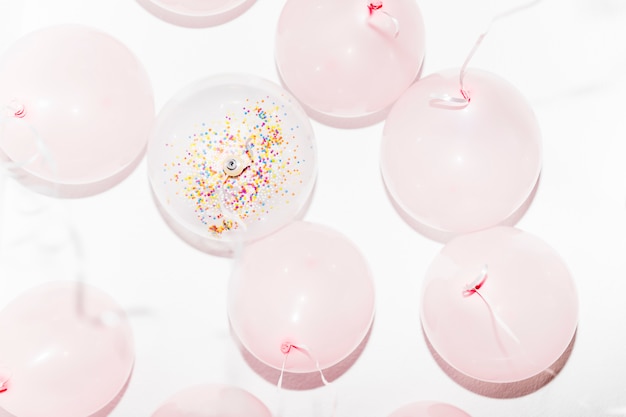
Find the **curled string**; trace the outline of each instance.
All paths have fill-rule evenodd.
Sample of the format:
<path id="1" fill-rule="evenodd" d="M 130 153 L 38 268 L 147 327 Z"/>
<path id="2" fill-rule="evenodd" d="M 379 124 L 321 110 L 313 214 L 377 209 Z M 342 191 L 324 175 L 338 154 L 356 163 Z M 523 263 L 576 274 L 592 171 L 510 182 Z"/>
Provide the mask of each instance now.
<path id="1" fill-rule="evenodd" d="M 484 294 L 480 291 L 487 281 L 488 275 L 488 266 L 484 265 L 480 273 L 475 280 L 465 286 L 462 293 L 463 297 L 469 297 L 474 294 L 477 294 L 486 306 L 493 324 L 494 332 L 499 347 L 504 354 L 508 354 L 507 350 L 500 336 L 499 328 L 517 345 L 521 348 L 523 347 L 522 343 L 514 332 L 496 312 Z M 535 362 L 527 353 L 524 349 L 521 349 L 521 352 L 525 358 L 530 364 Z M 549 369 L 544 372 L 554 373 Z"/>
<path id="2" fill-rule="evenodd" d="M 227 197 L 227 192 L 226 187 L 222 187 L 218 193 L 220 200 L 220 211 L 226 220 L 232 221 L 236 223 L 242 232 L 244 232 L 247 230 L 247 226 L 242 218 L 234 211 L 228 208 Z"/>
<path id="3" fill-rule="evenodd" d="M 380 1 L 369 2 L 368 6 L 370 17 L 376 12 L 385 14 L 392 22 L 395 28 L 394 33 L 394 38 L 398 37 L 400 28 L 398 19 L 386 11 L 382 10 L 384 2 Z"/>
<path id="4" fill-rule="evenodd" d="M 219 211 L 225 219 L 236 223 L 243 233 L 247 230 L 247 226 L 244 220 L 233 210 L 229 209 L 228 204 L 228 192 L 225 186 L 222 186 L 218 194 L 220 204 Z M 249 157 L 251 162 L 254 162 L 254 147 L 253 138 L 248 138 L 245 143 L 245 152 Z M 225 180 L 223 185 L 225 185 L 228 180 L 235 177 L 230 177 Z M 242 173 L 247 169 L 250 167 L 246 167 Z"/>
<path id="5" fill-rule="evenodd" d="M 296 345 L 288 343 L 281 344 L 281 351 L 284 355 L 279 378 L 277 385 L 279 392 L 282 388 L 283 379 L 286 368 L 287 359 L 292 350 L 296 350 L 302 353 L 310 359 L 314 363 L 316 368 L 320 375 L 323 385 L 327 387 L 331 387 L 331 383 L 327 381 L 319 364 L 319 361 L 314 357 L 309 348 L 305 345 Z M 337 404 L 337 397 L 334 393 L 333 398 L 331 417 L 336 416 Z M 280 417 L 280 412 L 276 414 Z"/>
<path id="6" fill-rule="evenodd" d="M 26 110 L 24 106 L 13 99 L 6 107 L 6 112 L 0 112 L 0 136 L 4 135 L 4 130 L 5 123 L 16 123 L 21 124 L 31 132 L 35 140 L 35 145 L 38 151 L 24 161 L 6 161 L 3 163 L 9 173 L 13 176 L 21 169 L 28 165 L 33 163 L 41 156 L 44 162 L 52 172 L 54 177 L 58 172 L 56 163 L 39 132 L 29 123 L 23 118 L 26 114 Z M 58 191 L 55 189 L 53 196 L 57 197 Z"/>
<path id="7" fill-rule="evenodd" d="M 431 95 L 431 97 L 435 102 L 451 104 L 457 106 L 464 107 L 468 105 L 471 99 L 469 92 L 465 89 L 464 80 L 469 63 L 482 43 L 484 39 L 491 29 L 494 23 L 501 19 L 535 6 L 543 0 L 534 0 L 510 9 L 499 14 L 492 18 L 487 27 L 479 36 L 462 65 L 459 74 L 459 85 L 461 97 L 456 97 L 445 94 L 439 94 Z"/>

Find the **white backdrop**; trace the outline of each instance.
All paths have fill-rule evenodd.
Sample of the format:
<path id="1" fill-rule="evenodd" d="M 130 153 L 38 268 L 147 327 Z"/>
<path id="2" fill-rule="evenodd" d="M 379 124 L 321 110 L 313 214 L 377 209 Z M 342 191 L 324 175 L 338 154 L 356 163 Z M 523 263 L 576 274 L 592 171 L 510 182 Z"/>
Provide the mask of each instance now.
<path id="1" fill-rule="evenodd" d="M 495 24 L 470 66 L 487 69 L 509 80 L 528 98 L 540 121 L 544 142 L 544 166 L 534 202 L 516 227 L 537 235 L 556 249 L 571 269 L 580 293 L 580 322 L 572 353 L 562 371 L 541 389 L 514 399 L 482 395 L 450 378 L 435 361 L 426 344 L 419 323 L 419 293 L 423 275 L 442 244 L 419 234 L 401 219 L 386 196 L 379 172 L 379 149 L 383 123 L 360 129 L 337 129 L 313 122 L 319 150 L 319 174 L 315 195 L 304 219 L 336 228 L 357 244 L 371 264 L 377 292 L 377 312 L 371 335 L 360 356 L 331 386 L 276 392 L 277 373 L 257 372 L 246 362 L 230 336 L 226 313 L 226 290 L 232 261 L 199 252 L 176 237 L 162 221 L 151 199 L 144 161 L 126 181 L 102 194 L 84 199 L 59 201 L 36 196 L 7 179 L 3 192 L 2 251 L 0 255 L 0 306 L 37 283 L 58 279 L 71 279 L 82 269 L 88 282 L 112 294 L 130 314 L 136 342 L 136 363 L 130 384 L 110 417 L 149 416 L 167 397 L 188 386 L 209 382 L 229 383 L 250 391 L 275 411 L 282 403 L 283 417 L 330 417 L 331 402 L 337 398 L 336 417 L 384 417 L 405 403 L 424 399 L 450 402 L 475 417 L 582 416 L 626 416 L 626 255 L 626 40 L 626 3 L 619 0 L 546 0 L 535 7 Z M 184 85 L 210 74 L 248 71 L 278 83 L 273 57 L 274 30 L 284 0 L 258 0 L 245 14 L 221 26 L 203 29 L 180 28 L 156 19 L 133 0 L 86 1 L 82 0 L 0 0 L 0 52 L 26 32 L 57 23 L 82 23 L 106 31 L 126 44 L 142 60 L 154 86 L 157 110 Z M 484 30 L 492 16 L 521 2 L 477 0 L 420 0 L 425 21 L 427 50 L 423 74 L 461 65 L 479 33 Z M 74 231 L 80 242 L 80 257 L 76 253 L 71 238 Z"/>

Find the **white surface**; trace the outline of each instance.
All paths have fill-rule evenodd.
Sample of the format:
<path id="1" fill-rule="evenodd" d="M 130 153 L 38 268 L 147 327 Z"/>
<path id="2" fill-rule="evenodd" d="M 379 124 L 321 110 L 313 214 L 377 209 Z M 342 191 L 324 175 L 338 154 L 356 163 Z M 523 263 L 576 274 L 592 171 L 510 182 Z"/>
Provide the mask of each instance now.
<path id="1" fill-rule="evenodd" d="M 487 69 L 511 81 L 526 95 L 538 116 L 544 134 L 544 168 L 535 200 L 517 226 L 544 239 L 561 254 L 577 281 L 580 299 L 580 325 L 571 357 L 559 375 L 540 390 L 520 398 L 496 399 L 476 394 L 447 377 L 430 354 L 420 329 L 418 300 L 422 276 L 442 244 L 420 235 L 401 220 L 386 197 L 378 169 L 378 151 L 383 124 L 352 130 L 333 129 L 313 121 L 318 143 L 320 167 L 315 196 L 305 219 L 334 227 L 352 239 L 368 258 L 374 274 L 377 293 L 377 314 L 370 338 L 361 356 L 331 387 L 278 393 L 274 385 L 249 368 L 230 337 L 226 314 L 226 290 L 232 261 L 203 254 L 178 239 L 160 218 L 149 194 L 145 162 L 122 184 L 96 197 L 59 202 L 34 196 L 9 181 L 5 187 L 3 205 L 0 305 L 39 282 L 73 277 L 81 266 L 87 281 L 111 293 L 130 314 L 136 338 L 137 361 L 129 387 L 110 417 L 149 416 L 168 396 L 190 385 L 208 382 L 230 383 L 250 391 L 274 410 L 282 402 L 283 417 L 328 417 L 332 399 L 338 399 L 336 417 L 384 417 L 405 403 L 420 400 L 448 401 L 476 417 L 527 416 L 626 416 L 626 303 L 622 302 L 626 289 L 626 116 L 626 3 L 618 0 L 546 0 L 534 8 L 495 24 L 471 65 Z M 273 58 L 273 33 L 284 0 L 259 0 L 244 15 L 221 26 L 205 29 L 179 28 L 158 20 L 132 0 L 87 1 L 81 0 L 0 0 L 0 51 L 25 32 L 56 23 L 78 22 L 105 30 L 128 45 L 144 63 L 153 83 L 158 109 L 180 89 L 198 78 L 221 72 L 251 72 L 277 82 Z M 520 3 L 511 1 L 420 0 L 427 33 L 427 55 L 423 74 L 461 65 L 473 43 L 493 15 Z M 77 264 L 66 225 L 71 225 L 80 239 L 83 262 Z"/>

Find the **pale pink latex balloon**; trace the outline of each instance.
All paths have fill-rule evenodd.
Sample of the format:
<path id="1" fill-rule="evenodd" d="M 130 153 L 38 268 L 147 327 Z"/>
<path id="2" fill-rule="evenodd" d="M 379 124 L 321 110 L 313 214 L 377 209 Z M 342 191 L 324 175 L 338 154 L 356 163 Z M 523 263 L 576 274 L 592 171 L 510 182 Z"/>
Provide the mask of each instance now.
<path id="1" fill-rule="evenodd" d="M 274 232 L 300 215 L 311 195 L 317 172 L 317 158 L 314 133 L 308 117 L 296 100 L 281 87 L 267 80 L 244 74 L 215 75 L 195 82 L 182 90 L 166 104 L 160 112 L 149 142 L 147 156 L 149 178 L 157 204 L 166 220 L 179 235 L 192 245 L 208 252 L 226 255 L 241 242 L 255 240 Z"/>
<path id="2" fill-rule="evenodd" d="M 294 222 L 272 235 L 246 246 L 238 258 L 229 288 L 228 309 L 232 329 L 245 349 L 268 366 L 281 370 L 287 352 L 285 369 L 290 372 L 311 372 L 332 366 L 344 359 L 362 343 L 372 323 L 374 312 L 374 292 L 372 276 L 366 261 L 357 248 L 342 235 L 326 227 L 305 222 Z"/>
<path id="3" fill-rule="evenodd" d="M 514 228 L 502 226 L 457 237 L 448 243 L 436 257 L 427 271 L 421 299 L 421 314 L 423 329 L 434 350 L 450 365 L 460 372 L 477 380 L 501 383 L 520 381 L 534 376 L 547 369 L 559 359 L 571 342 L 576 331 L 578 318 L 578 303 L 575 284 L 565 264 L 556 252 L 539 238 Z"/>
<path id="4" fill-rule="evenodd" d="M 55 282 L 38 286 L 17 297 L 0 312 L 0 367 L 6 368 L 10 376 L 5 392 L 0 393 L 0 407 L 16 417 L 39 417 L 44 416 L 86 417 L 96 413 L 117 397 L 129 379 L 134 361 L 134 345 L 130 325 L 123 311 L 110 296 L 91 286 L 70 282 Z"/>
<path id="5" fill-rule="evenodd" d="M 444 403 L 428 401 L 422 401 L 405 405 L 392 413 L 389 417 L 470 417 L 468 414 L 454 406 Z"/>
<path id="6" fill-rule="evenodd" d="M 459 70 L 450 70 L 428 76 L 413 85 L 394 105 L 385 123 L 381 151 L 381 172 L 388 191 L 400 208 L 414 220 L 435 230 L 456 234 L 479 230 L 500 224 L 519 209 L 530 195 L 538 179 L 541 166 L 541 137 L 538 123 L 530 106 L 521 94 L 505 80 L 485 71 L 471 70 L 465 74 L 464 85 L 471 95 L 469 104 L 463 105 L 445 101 L 446 97 L 460 97 Z"/>
<path id="7" fill-rule="evenodd" d="M 186 27 L 206 27 L 221 24 L 233 19 L 243 13 L 253 4 L 255 0 L 137 0 L 145 9 L 160 19 L 173 24 Z"/>
<path id="8" fill-rule="evenodd" d="M 0 153 L 3 159 L 14 162 L 21 166 L 26 182 L 38 191 L 57 196 L 79 197 L 94 194 L 112 186 L 129 174 L 142 157 L 154 119 L 153 93 L 144 67 L 127 47 L 107 34 L 88 27 L 73 25 L 59 25 L 33 32 L 18 40 L 0 59 L 0 110 L 5 118 L 0 136 Z"/>
<path id="9" fill-rule="evenodd" d="M 152 417 L 273 417 L 267 407 L 257 398 L 248 392 L 236 387 L 214 384 L 206 384 L 188 388 L 172 396 L 156 410 Z"/>
<path id="10" fill-rule="evenodd" d="M 315 112 L 339 118 L 354 118 L 367 116 L 387 109 L 415 80 L 418 76 L 424 56 L 424 26 L 420 10 L 414 0 L 385 0 L 381 2 L 373 2 L 366 0 L 318 0 L 314 1 L 288 0 L 285 5 L 278 23 L 275 52 L 278 70 L 287 88 L 303 103 Z M 382 3 L 382 7 L 376 10 L 368 6 L 373 3 Z"/>

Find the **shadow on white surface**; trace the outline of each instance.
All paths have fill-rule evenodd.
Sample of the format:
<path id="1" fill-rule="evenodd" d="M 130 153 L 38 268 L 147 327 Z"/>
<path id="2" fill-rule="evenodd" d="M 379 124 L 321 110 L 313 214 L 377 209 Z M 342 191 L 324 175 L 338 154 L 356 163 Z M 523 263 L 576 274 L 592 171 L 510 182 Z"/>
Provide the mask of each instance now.
<path id="1" fill-rule="evenodd" d="M 576 341 L 576 333 L 563 353 L 553 364 L 544 371 L 530 378 L 520 381 L 508 383 L 500 383 L 488 382 L 475 379 L 458 371 L 449 364 L 435 351 L 424 332 L 422 331 L 427 345 L 430 352 L 436 362 L 446 375 L 459 385 L 468 390 L 479 395 L 492 398 L 503 399 L 509 399 L 521 397 L 531 394 L 541 389 L 553 380 L 565 366 L 570 356 Z"/>
<path id="2" fill-rule="evenodd" d="M 112 413 L 124 396 L 127 390 L 133 375 L 133 371 L 131 368 L 131 372 L 125 384 L 114 398 L 110 399 L 112 400 L 102 408 L 96 412 L 86 417 L 105 417 Z M 1 408 L 0 409 L 0 417 L 20 417 L 12 414 Z M 37 401 L 34 398 L 33 401 Z"/>
<path id="3" fill-rule="evenodd" d="M 177 13 L 163 6 L 158 5 L 155 1 L 149 0 L 136 0 L 145 10 L 162 21 L 178 26 L 190 28 L 203 28 L 221 25 L 233 20 L 243 14 L 252 7 L 256 0 L 247 0 L 228 11 L 216 13 L 199 13 L 195 14 L 192 12 L 186 14 L 181 12 Z"/>
<path id="4" fill-rule="evenodd" d="M 133 375 L 133 369 L 131 372 L 125 384 L 117 395 L 106 405 L 100 410 L 93 414 L 87 417 L 105 417 L 112 413 L 124 396 L 127 390 Z"/>
<path id="5" fill-rule="evenodd" d="M 151 186 L 150 188 L 152 200 L 162 218 L 172 232 L 180 239 L 192 247 L 200 251 L 209 255 L 225 258 L 233 258 L 238 251 L 242 248 L 242 245 L 246 243 L 244 238 L 240 243 L 234 240 L 228 241 L 207 238 L 193 232 L 174 219 L 164 208 L 156 196 Z M 303 220 L 314 198 L 316 187 L 314 183 L 311 193 L 301 209 L 292 221 Z M 286 222 L 281 228 L 285 226 L 291 222 Z"/>
<path id="6" fill-rule="evenodd" d="M 271 384 L 277 386 L 281 375 L 281 371 L 265 364 L 258 359 L 242 345 L 237 335 L 233 332 L 231 326 L 231 335 L 232 339 L 240 351 L 244 360 L 254 372 Z M 297 391 L 309 390 L 321 387 L 325 385 L 318 371 L 306 373 L 294 373 L 286 371 L 283 373 L 282 388 Z M 327 382 L 331 383 L 336 380 L 349 370 L 360 357 L 369 340 L 375 319 L 375 317 L 368 332 L 357 348 L 344 359 L 335 365 L 322 370 L 323 375 Z"/>
<path id="7" fill-rule="evenodd" d="M 0 149 L 0 169 L 5 170 L 7 176 L 16 181 L 25 187 L 33 191 L 46 196 L 58 198 L 81 198 L 90 197 L 104 192 L 118 185 L 133 173 L 143 160 L 145 154 L 145 150 L 140 152 L 135 159 L 111 176 L 95 182 L 80 184 L 68 184 L 56 183 L 50 179 L 46 179 L 32 173 L 23 167 L 23 163 L 12 161 Z"/>
<path id="8" fill-rule="evenodd" d="M 394 103 L 383 109 L 373 113 L 358 117 L 339 117 L 320 112 L 310 107 L 305 103 L 297 100 L 310 118 L 324 125 L 335 128 L 344 129 L 353 129 L 369 127 L 385 121 Z M 275 62 L 275 70 L 281 86 L 293 96 L 298 99 L 292 91 L 287 86 L 282 77 L 279 68 Z M 418 81 L 421 77 L 424 66 L 423 62 L 413 83 Z"/>
<path id="9" fill-rule="evenodd" d="M 386 196 L 395 210 L 404 222 L 410 227 L 425 237 L 436 242 L 444 244 L 460 234 L 433 228 L 415 219 L 402 208 L 391 195 L 383 179 L 382 180 L 384 187 Z M 532 191 L 522 205 L 507 218 L 495 226 L 515 226 L 524 216 L 532 204 L 541 181 L 541 173 Z"/>

